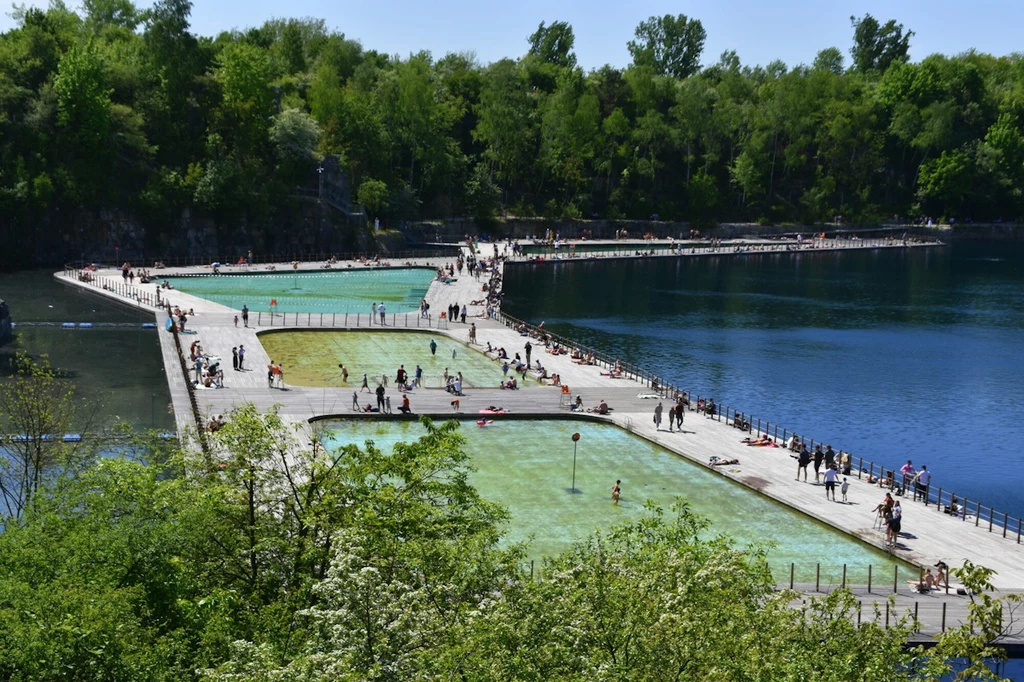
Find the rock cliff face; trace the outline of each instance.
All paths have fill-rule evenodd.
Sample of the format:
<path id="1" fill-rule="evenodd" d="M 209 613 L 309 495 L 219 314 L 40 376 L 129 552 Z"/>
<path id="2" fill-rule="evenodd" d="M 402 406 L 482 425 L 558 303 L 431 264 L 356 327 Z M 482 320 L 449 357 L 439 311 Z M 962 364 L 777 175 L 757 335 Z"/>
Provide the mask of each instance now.
<path id="1" fill-rule="evenodd" d="M 7 344 L 12 338 L 12 321 L 10 315 L 8 306 L 4 300 L 0 299 L 0 345 Z"/>

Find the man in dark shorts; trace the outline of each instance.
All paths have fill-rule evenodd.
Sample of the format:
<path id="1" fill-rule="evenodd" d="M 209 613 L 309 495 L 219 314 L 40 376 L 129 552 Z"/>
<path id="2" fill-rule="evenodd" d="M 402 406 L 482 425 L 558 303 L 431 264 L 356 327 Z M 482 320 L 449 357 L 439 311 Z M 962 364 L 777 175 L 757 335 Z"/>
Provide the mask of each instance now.
<path id="1" fill-rule="evenodd" d="M 824 455 L 820 444 L 815 447 L 815 451 L 813 456 L 813 460 L 816 477 L 816 483 L 818 483 L 820 479 L 820 469 L 824 459 Z"/>
<path id="2" fill-rule="evenodd" d="M 824 473 L 824 481 L 825 485 L 826 499 L 829 499 L 830 493 L 832 501 L 836 501 L 835 496 L 835 489 L 838 473 L 834 466 L 829 466 Z"/>
<path id="3" fill-rule="evenodd" d="M 808 473 L 807 468 L 811 460 L 811 456 L 805 445 L 801 450 L 798 457 L 798 468 L 796 481 L 800 481 L 800 472 L 803 471 L 804 479 L 806 483 Z"/>
<path id="4" fill-rule="evenodd" d="M 248 327 L 249 314 L 249 310 L 246 305 L 243 305 L 242 312 L 241 310 L 242 315 L 242 319 L 245 327 Z"/>

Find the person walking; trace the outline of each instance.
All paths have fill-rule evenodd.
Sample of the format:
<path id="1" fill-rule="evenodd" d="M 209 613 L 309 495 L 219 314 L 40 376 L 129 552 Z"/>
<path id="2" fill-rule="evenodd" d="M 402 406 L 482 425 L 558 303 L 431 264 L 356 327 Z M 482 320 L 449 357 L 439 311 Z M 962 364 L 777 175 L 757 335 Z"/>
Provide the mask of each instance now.
<path id="1" fill-rule="evenodd" d="M 898 538 L 901 531 L 902 510 L 900 502 L 896 501 L 893 507 L 889 521 L 888 530 L 888 537 L 887 546 L 894 548 L 898 546 Z"/>
<path id="2" fill-rule="evenodd" d="M 273 361 L 271 360 L 267 368 L 267 374 L 268 388 L 273 388 L 274 381 L 275 375 L 275 366 Z"/>
<path id="3" fill-rule="evenodd" d="M 361 388 L 359 390 L 360 394 L 364 388 L 367 392 L 371 392 L 368 386 L 368 378 L 367 373 L 364 372 Z"/>
<path id="4" fill-rule="evenodd" d="M 848 502 L 847 496 L 849 485 L 848 479 L 844 477 L 841 487 L 842 496 L 844 503 Z"/>
<path id="5" fill-rule="evenodd" d="M 475 345 L 476 343 L 476 327 L 475 323 L 472 323 L 470 328 L 468 337 L 470 344 Z"/>
<path id="6" fill-rule="evenodd" d="M 429 345 L 430 350 L 432 355 L 436 355 L 437 343 L 435 342 L 437 341 L 432 338 Z"/>
<path id="7" fill-rule="evenodd" d="M 464 304 L 461 309 L 461 321 L 464 325 L 466 323 L 467 313 L 468 313 L 467 308 L 468 307 Z"/>
<path id="8" fill-rule="evenodd" d="M 528 340 L 525 345 L 525 350 L 526 364 L 529 365 L 531 360 L 532 345 Z"/>
<path id="9" fill-rule="evenodd" d="M 239 363 L 238 348 L 233 346 L 232 351 L 232 356 L 233 370 L 238 372 L 239 368 Z"/>
<path id="10" fill-rule="evenodd" d="M 824 454 L 819 443 L 819 445 L 817 445 L 813 456 L 813 460 L 816 477 L 816 483 L 820 482 L 820 471 L 821 465 L 824 459 Z"/>
<path id="11" fill-rule="evenodd" d="M 376 389 L 377 402 L 377 406 L 383 413 L 384 406 L 385 388 L 379 383 Z"/>
<path id="12" fill-rule="evenodd" d="M 243 323 L 246 328 L 248 327 L 249 315 L 249 310 L 245 304 L 241 310 Z"/>
<path id="13" fill-rule="evenodd" d="M 831 445 L 830 444 L 826 446 L 824 454 L 824 461 L 826 468 L 830 468 L 836 464 L 836 455 Z"/>
<path id="14" fill-rule="evenodd" d="M 829 499 L 830 492 L 832 501 L 835 502 L 835 489 L 838 473 L 834 466 L 830 466 L 825 470 L 824 477 L 826 499 Z"/>
<path id="15" fill-rule="evenodd" d="M 676 411 L 677 407 L 673 404 L 669 410 L 668 417 L 668 421 L 669 431 L 673 432 L 674 425 L 676 416 Z"/>
<path id="16" fill-rule="evenodd" d="M 372 325 L 376 317 L 378 308 L 377 304 L 374 300 L 371 307 L 371 313 L 370 324 Z"/>
<path id="17" fill-rule="evenodd" d="M 244 364 L 245 352 L 244 345 L 239 345 L 238 350 L 238 369 L 241 371 L 245 371 Z"/>
<path id="18" fill-rule="evenodd" d="M 422 379 L 423 371 L 421 367 L 417 363 L 415 374 L 415 384 L 417 388 L 422 388 Z"/>
<path id="19" fill-rule="evenodd" d="M 618 505 L 621 494 L 621 480 L 616 480 L 616 481 L 612 489 L 612 497 L 614 504 Z"/>
<path id="20" fill-rule="evenodd" d="M 358 392 L 353 391 L 352 398 L 352 407 L 353 411 L 360 411 L 360 408 L 358 400 Z"/>
<path id="21" fill-rule="evenodd" d="M 381 302 L 377 309 L 380 317 L 380 324 L 385 327 L 386 324 L 386 307 L 384 303 L 385 302 Z"/>
<path id="22" fill-rule="evenodd" d="M 283 363 L 278 363 L 275 370 L 275 375 L 277 386 L 279 390 L 284 390 L 283 367 Z"/>
<path id="23" fill-rule="evenodd" d="M 654 423 L 656 427 L 656 430 L 660 430 L 662 420 L 663 406 L 661 402 L 659 402 L 654 411 Z"/>
<path id="24" fill-rule="evenodd" d="M 800 481 L 800 472 L 802 471 L 804 476 L 804 480 L 806 483 L 808 473 L 807 468 L 811 461 L 811 455 L 804 444 L 798 456 L 798 468 L 796 481 Z"/>
<path id="25" fill-rule="evenodd" d="M 349 371 L 348 370 L 343 363 L 339 363 L 339 368 L 341 369 L 342 379 L 343 383 L 347 384 L 349 375 Z"/>

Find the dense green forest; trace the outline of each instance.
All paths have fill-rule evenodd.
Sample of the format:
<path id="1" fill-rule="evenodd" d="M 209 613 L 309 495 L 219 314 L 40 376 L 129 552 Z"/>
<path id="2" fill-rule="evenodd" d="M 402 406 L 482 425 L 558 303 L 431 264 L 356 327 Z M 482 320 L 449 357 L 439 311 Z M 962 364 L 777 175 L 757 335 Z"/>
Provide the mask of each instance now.
<path id="1" fill-rule="evenodd" d="M 934 681 L 950 678 L 948 663 L 973 664 L 961 679 L 992 679 L 983 661 L 1001 654 L 984 644 L 1014 624 L 985 587 L 992 573 L 965 561 L 954 577 L 975 588 L 970 623 L 948 629 L 934 650 L 904 646 L 915 625 L 899 614 L 858 614 L 857 598 L 843 590 L 793 609 L 794 594 L 778 590 L 766 562 L 767 547 L 738 548 L 680 502 L 674 510 L 654 510 L 638 522 L 593 535 L 564 553 L 529 567 L 524 547 L 501 543 L 509 513 L 485 499 L 467 482 L 471 463 L 458 422 L 422 423 L 422 437 L 386 452 L 369 443 L 326 451 L 319 430 L 289 428 L 276 414 L 241 405 L 228 415 L 227 425 L 207 435 L 205 450 L 121 429 L 110 438 L 67 443 L 59 435 L 81 427 L 91 412 L 68 380 L 57 376 L 45 361 L 16 356 L 13 379 L 0 385 L 0 497 L 0 680 L 124 682 L 202 680 L 221 682 L 472 680 L 709 680 Z"/>
<path id="2" fill-rule="evenodd" d="M 606 66 L 587 72 L 576 64 L 573 28 L 564 22 L 542 25 L 524 40 L 524 57 L 480 65 L 471 54 L 390 56 L 375 51 L 313 19 L 278 19 L 255 28 L 206 37 L 191 33 L 189 0 L 161 0 L 145 11 L 124 0 L 85 0 L 80 13 L 55 0 L 47 11 L 23 7 L 14 13 L 19 26 L 0 36 L 0 211 L 8 225 L 61 231 L 83 211 L 128 210 L 154 232 L 178 230 L 183 209 L 227 225 L 269 226 L 297 184 L 315 187 L 317 160 L 337 154 L 360 203 L 385 220 L 499 215 L 687 220 L 820 221 L 839 215 L 854 222 L 925 216 L 969 221 L 1018 219 L 1024 214 L 1024 60 L 1018 55 L 933 55 L 913 64 L 907 58 L 913 32 L 892 21 L 883 24 L 870 16 L 851 18 L 851 48 L 824 48 L 810 65 L 742 65 L 734 52 L 710 59 L 702 53 L 706 34 L 699 20 L 669 15 L 642 22 L 627 45 L 633 62 L 625 69 Z"/>

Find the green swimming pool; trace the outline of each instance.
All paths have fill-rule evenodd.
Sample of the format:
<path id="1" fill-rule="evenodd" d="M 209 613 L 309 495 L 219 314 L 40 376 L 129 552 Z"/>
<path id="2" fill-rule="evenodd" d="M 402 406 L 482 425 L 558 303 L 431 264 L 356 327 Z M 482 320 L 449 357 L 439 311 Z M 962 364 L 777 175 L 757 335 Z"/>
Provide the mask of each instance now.
<path id="1" fill-rule="evenodd" d="M 393 380 L 400 365 L 413 377 L 418 364 L 423 370 L 423 387 L 436 388 L 443 386 L 443 374 L 446 369 L 452 375 L 462 372 L 464 385 L 469 388 L 480 387 L 496 387 L 504 375 L 499 362 L 479 351 L 443 335 L 423 332 L 390 331 L 283 331 L 261 333 L 259 339 L 271 359 L 285 365 L 289 384 L 312 387 L 331 387 L 360 386 L 363 372 L 372 377 L 386 375 Z M 342 379 L 341 362 L 349 371 L 348 385 Z M 538 386 L 533 378 L 528 378 L 523 387 L 528 388 Z M 431 354 L 430 341 L 436 342 L 436 353 Z"/>
<path id="2" fill-rule="evenodd" d="M 269 272 L 253 274 L 208 275 L 164 278 L 176 289 L 239 310 L 244 304 L 252 311 L 269 312 L 272 299 L 277 301 L 276 312 L 347 313 L 370 313 L 372 304 L 384 302 L 389 313 L 418 311 L 420 302 L 425 295 L 434 275 L 433 269 L 410 267 L 341 271 L 305 272 Z"/>
<path id="3" fill-rule="evenodd" d="M 846 563 L 849 582 L 866 583 L 869 564 L 877 580 L 892 579 L 895 564 L 890 556 L 690 462 L 662 448 L 613 425 L 567 420 L 505 420 L 483 427 L 464 420 L 463 431 L 468 440 L 467 449 L 477 470 L 470 479 L 485 497 L 509 507 L 512 517 L 508 535 L 510 541 L 530 540 L 530 556 L 537 558 L 564 550 L 574 539 L 621 522 L 633 521 L 645 515 L 644 504 L 648 499 L 667 509 L 678 495 L 687 501 L 696 512 L 712 520 L 712 532 L 731 534 L 741 545 L 769 541 L 778 544 L 769 555 L 777 581 L 788 582 L 791 561 L 795 566 L 796 582 L 814 582 L 816 564 L 821 563 L 821 584 L 839 583 Z M 343 420 L 331 423 L 328 446 L 371 441 L 388 452 L 396 442 L 413 440 L 423 434 L 423 427 L 416 422 Z M 579 432 L 575 488 L 580 492 L 572 493 L 573 453 L 572 433 Z M 622 496 L 618 506 L 611 501 L 611 489 L 616 480 L 621 480 Z M 916 577 L 916 570 L 900 562 L 907 578 Z M 851 511 L 836 505 L 837 514 Z"/>

